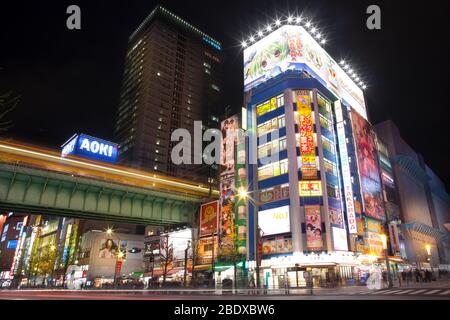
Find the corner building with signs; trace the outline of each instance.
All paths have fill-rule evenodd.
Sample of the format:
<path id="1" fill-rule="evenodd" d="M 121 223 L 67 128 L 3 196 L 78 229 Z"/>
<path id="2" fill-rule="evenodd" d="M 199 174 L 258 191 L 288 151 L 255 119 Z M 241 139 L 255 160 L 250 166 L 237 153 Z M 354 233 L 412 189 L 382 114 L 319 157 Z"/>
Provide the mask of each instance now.
<path id="1" fill-rule="evenodd" d="M 244 85 L 246 104 L 244 110 L 247 120 L 248 142 L 248 250 L 249 270 L 259 271 L 260 285 L 268 288 L 301 287 L 310 284 L 314 286 L 330 286 L 363 283 L 365 272 L 381 259 L 383 250 L 380 234 L 384 232 L 385 209 L 381 194 L 381 184 L 374 136 L 369 124 L 362 90 L 301 25 L 284 25 L 244 49 Z"/>

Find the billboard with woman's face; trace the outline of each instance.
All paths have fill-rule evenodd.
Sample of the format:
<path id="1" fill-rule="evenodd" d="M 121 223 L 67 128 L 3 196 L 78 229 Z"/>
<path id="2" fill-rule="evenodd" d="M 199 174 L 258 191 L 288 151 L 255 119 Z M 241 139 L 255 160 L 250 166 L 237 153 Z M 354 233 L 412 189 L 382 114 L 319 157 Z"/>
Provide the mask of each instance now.
<path id="1" fill-rule="evenodd" d="M 110 238 L 108 239 L 102 239 L 100 242 L 99 256 L 98 257 L 102 259 L 112 259 L 116 258 L 120 247 L 120 251 L 123 252 L 125 258 L 126 253 L 127 241 L 122 240 L 122 241 L 114 240 Z"/>

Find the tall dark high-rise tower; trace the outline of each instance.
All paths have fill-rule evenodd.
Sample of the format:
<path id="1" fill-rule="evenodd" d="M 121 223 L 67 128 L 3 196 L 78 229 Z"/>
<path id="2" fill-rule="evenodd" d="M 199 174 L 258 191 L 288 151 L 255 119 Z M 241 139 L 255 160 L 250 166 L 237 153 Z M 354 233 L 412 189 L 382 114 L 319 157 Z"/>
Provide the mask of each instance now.
<path id="1" fill-rule="evenodd" d="M 222 89 L 222 61 L 221 44 L 203 32 L 161 6 L 157 6 L 130 37 L 126 57 L 124 75 L 115 129 L 115 141 L 119 143 L 120 162 L 138 169 L 157 172 L 191 180 L 206 183 L 216 176 L 217 167 L 201 165 L 174 165 L 171 160 L 171 151 L 176 142 L 171 142 L 171 133 L 177 128 L 185 128 L 194 136 L 194 121 L 202 121 L 204 129 L 218 127 L 219 115 L 223 112 Z"/>

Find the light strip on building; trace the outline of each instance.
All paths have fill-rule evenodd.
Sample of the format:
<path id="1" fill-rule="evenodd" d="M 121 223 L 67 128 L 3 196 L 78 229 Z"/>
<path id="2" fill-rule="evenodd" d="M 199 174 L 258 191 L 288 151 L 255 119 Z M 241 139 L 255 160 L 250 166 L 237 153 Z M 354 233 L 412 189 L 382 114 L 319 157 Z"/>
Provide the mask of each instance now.
<path id="1" fill-rule="evenodd" d="M 339 151 L 341 160 L 342 170 L 343 183 L 344 187 L 344 194 L 347 212 L 347 220 L 348 230 L 350 234 L 357 234 L 357 227 L 356 216 L 354 206 L 354 202 L 350 169 L 346 138 L 343 117 L 342 107 L 340 101 L 336 101 L 335 105 L 337 128 L 337 132 L 339 144 Z"/>

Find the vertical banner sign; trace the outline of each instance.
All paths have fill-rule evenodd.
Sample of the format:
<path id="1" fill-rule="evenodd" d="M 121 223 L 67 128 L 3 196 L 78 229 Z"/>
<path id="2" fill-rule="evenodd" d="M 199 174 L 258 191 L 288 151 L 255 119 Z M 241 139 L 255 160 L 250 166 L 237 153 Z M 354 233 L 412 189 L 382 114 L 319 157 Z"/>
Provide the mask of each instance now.
<path id="1" fill-rule="evenodd" d="M 238 117 L 235 115 L 221 122 L 222 144 L 220 183 L 220 198 L 219 231 L 218 229 L 219 236 L 218 261 L 226 263 L 232 261 L 236 251 L 236 229 L 235 204 L 236 200 L 235 195 L 235 177 L 236 167 L 235 162 L 236 140 L 236 134 L 238 127 Z"/>
<path id="2" fill-rule="evenodd" d="M 345 202 L 346 206 L 347 214 L 347 220 L 348 232 L 351 234 L 358 234 L 355 210 L 351 177 L 349 161 L 345 131 L 342 107 L 340 102 L 336 100 L 335 104 L 335 108 L 337 124 L 337 131 L 339 147 L 339 152 L 341 161 L 343 182 Z"/>
<path id="3" fill-rule="evenodd" d="M 217 220 L 219 205 L 219 201 L 213 201 L 208 203 L 201 205 L 200 212 L 200 237 L 205 236 L 211 236 L 212 233 L 216 234 L 217 228 L 218 218 Z"/>
<path id="4" fill-rule="evenodd" d="M 302 167 L 301 165 L 302 179 L 317 179 L 317 175 L 316 158 L 314 138 L 313 120 L 310 91 L 298 90 L 296 93 L 297 110 L 298 114 L 299 138 L 300 152 Z"/>
<path id="5" fill-rule="evenodd" d="M 315 251 L 322 250 L 323 248 L 322 227 L 320 209 L 320 205 L 305 205 L 306 234 L 307 240 L 307 249 L 310 251 Z"/>
<path id="6" fill-rule="evenodd" d="M 236 209 L 235 213 L 236 221 L 236 232 L 237 236 L 236 243 L 236 248 L 238 257 L 242 260 L 246 260 L 247 248 L 247 214 L 246 199 L 242 199 L 238 198 L 236 202 Z M 235 170 L 236 184 L 235 182 L 236 191 L 241 189 L 247 190 L 248 186 L 247 184 L 246 161 L 245 140 L 245 136 L 242 134 L 238 134 L 236 138 L 236 161 Z"/>
<path id="7" fill-rule="evenodd" d="M 13 258 L 13 262 L 10 269 L 10 279 L 14 279 L 14 275 L 18 270 L 19 264 L 22 254 L 23 246 L 25 241 L 26 233 L 25 231 L 27 227 L 28 218 L 30 217 L 26 216 L 25 216 L 22 222 L 22 226 L 20 231 L 19 234 L 16 248 L 15 253 Z"/>

